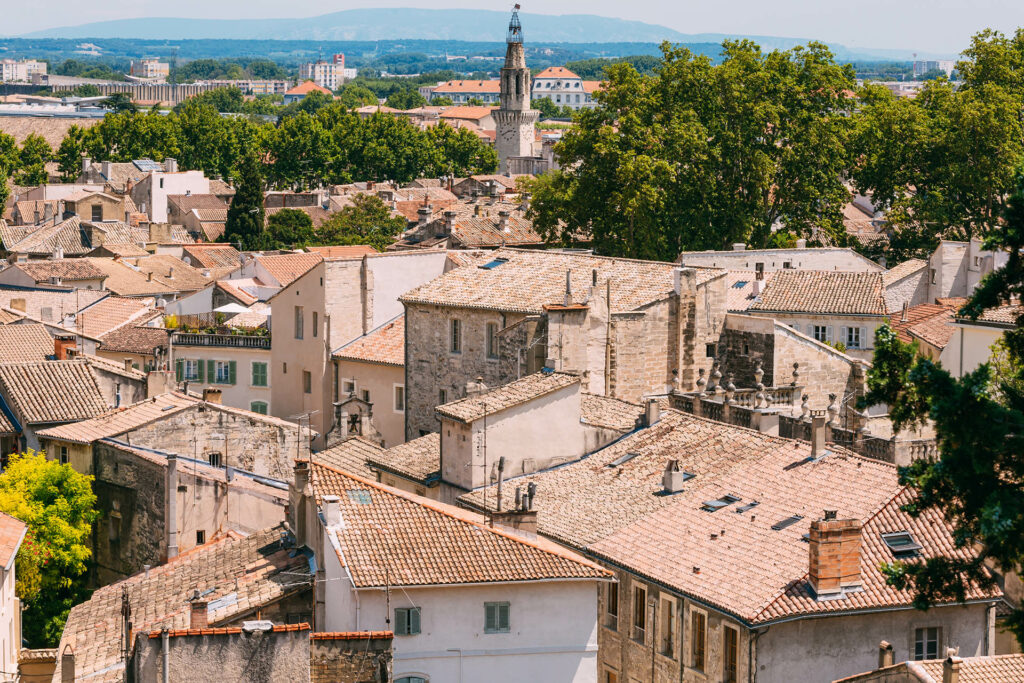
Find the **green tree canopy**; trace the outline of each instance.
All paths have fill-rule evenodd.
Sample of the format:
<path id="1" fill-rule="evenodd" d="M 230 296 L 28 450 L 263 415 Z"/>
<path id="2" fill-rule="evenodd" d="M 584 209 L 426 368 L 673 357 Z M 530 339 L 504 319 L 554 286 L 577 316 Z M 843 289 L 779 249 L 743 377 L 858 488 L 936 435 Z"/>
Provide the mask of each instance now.
<path id="1" fill-rule="evenodd" d="M 298 209 L 288 208 L 283 208 L 268 216 L 264 240 L 266 249 L 288 249 L 306 246 L 315 240 L 312 220 L 307 213 Z"/>
<path id="2" fill-rule="evenodd" d="M 357 109 L 363 106 L 374 105 L 378 104 L 378 99 L 374 92 L 363 86 L 356 84 L 345 84 L 339 91 L 340 103 L 347 109 Z"/>
<path id="3" fill-rule="evenodd" d="M 91 556 L 90 543 L 91 526 L 97 515 L 95 508 L 96 498 L 91 489 L 92 477 L 75 472 L 70 465 L 47 459 L 43 453 L 30 451 L 12 457 L 0 478 L 0 510 L 28 524 L 28 534 L 17 558 L 17 593 L 26 606 L 23 618 L 23 634 L 32 647 L 56 647 L 70 608 L 88 596 L 85 574 Z"/>
<path id="4" fill-rule="evenodd" d="M 416 89 L 408 88 L 398 91 L 390 95 L 386 101 L 386 106 L 396 109 L 407 110 L 423 106 L 427 101 Z"/>
<path id="5" fill-rule="evenodd" d="M 576 126 L 569 130 L 556 150 L 562 169 L 536 179 L 530 213 L 536 227 L 551 240 L 570 244 L 583 235 L 603 254 L 671 260 L 683 249 L 711 249 L 742 241 L 759 247 L 768 243 L 774 228 L 843 241 L 842 209 L 849 197 L 840 177 L 848 164 L 847 143 L 852 101 L 848 94 L 854 85 L 852 68 L 837 66 L 828 48 L 819 43 L 765 54 L 751 41 L 725 41 L 721 65 L 683 48 L 663 46 L 664 63 L 655 76 L 641 76 L 629 63 L 607 67 L 607 87 L 596 93 L 598 107 L 576 112 Z"/>
<path id="6" fill-rule="evenodd" d="M 255 152 L 251 150 L 242 155 L 238 166 L 235 186 L 236 192 L 228 211 L 225 228 L 224 241 L 234 244 L 241 250 L 259 250 L 264 248 L 264 180 L 262 175 L 260 161 Z"/>
<path id="7" fill-rule="evenodd" d="M 376 195 L 357 194 L 353 198 L 353 204 L 342 208 L 321 225 L 316 234 L 316 245 L 369 245 L 380 251 L 384 251 L 406 227 L 407 221 L 401 216 L 393 216 L 387 205 Z"/>
<path id="8" fill-rule="evenodd" d="M 45 166 L 54 156 L 53 151 L 44 138 L 32 132 L 23 142 L 18 157 L 18 172 L 15 176 L 15 182 L 20 185 L 32 186 L 48 182 L 48 176 Z"/>

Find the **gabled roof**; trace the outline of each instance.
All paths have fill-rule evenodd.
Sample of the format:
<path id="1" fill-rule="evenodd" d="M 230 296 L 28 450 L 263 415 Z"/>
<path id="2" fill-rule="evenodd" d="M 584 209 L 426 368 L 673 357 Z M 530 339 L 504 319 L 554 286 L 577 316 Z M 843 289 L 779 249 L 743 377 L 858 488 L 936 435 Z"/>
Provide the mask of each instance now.
<path id="1" fill-rule="evenodd" d="M 8 251 L 31 255 L 51 255 L 57 248 L 61 249 L 66 256 L 80 256 L 92 249 L 91 245 L 86 244 L 81 232 L 81 219 L 76 215 L 65 220 L 52 223 L 20 233 L 21 237 L 18 241 L 9 244 L 5 238 L 5 246 Z"/>
<path id="2" fill-rule="evenodd" d="M 919 272 L 928 265 L 926 261 L 919 259 L 910 259 L 899 264 L 888 270 L 883 273 L 883 282 L 886 287 L 892 286 L 899 281 L 909 276 Z"/>
<path id="3" fill-rule="evenodd" d="M 969 325 L 976 324 L 992 326 L 1010 329 L 1016 326 L 1017 317 L 1024 315 L 1024 304 L 1016 303 L 1012 303 L 987 309 L 974 321 L 965 316 L 957 316 L 956 321 L 960 324 Z"/>
<path id="4" fill-rule="evenodd" d="M 76 325 L 75 329 L 93 337 L 101 337 L 122 326 L 128 324 L 154 312 L 152 299 L 145 299 L 127 298 L 116 296 L 109 296 L 79 311 L 76 317 Z"/>
<path id="5" fill-rule="evenodd" d="M 307 251 L 318 254 L 325 259 L 338 258 L 361 258 L 362 256 L 380 253 L 375 249 L 368 245 L 340 245 L 338 246 L 316 246 L 308 247 Z"/>
<path id="6" fill-rule="evenodd" d="M 332 355 L 334 359 L 373 363 L 398 367 L 404 367 L 405 361 L 405 319 L 403 314 L 335 350 Z"/>
<path id="7" fill-rule="evenodd" d="M 227 211 L 228 207 L 227 203 L 220 197 L 215 194 L 209 193 L 200 193 L 196 194 L 175 194 L 167 196 L 167 202 L 169 207 L 173 206 L 181 213 L 187 213 L 195 209 L 216 210 Z"/>
<path id="8" fill-rule="evenodd" d="M 13 561 L 24 538 L 28 528 L 25 523 L 8 514 L 0 512 L 0 566 L 6 571 L 10 571 Z"/>
<path id="9" fill-rule="evenodd" d="M 727 310 L 731 312 L 740 312 L 748 310 L 758 299 L 754 292 L 757 275 L 756 271 L 729 270 L 727 275 L 726 288 Z M 769 282 L 774 274 L 774 270 L 762 273 L 761 290 Z"/>
<path id="10" fill-rule="evenodd" d="M 559 78 L 568 79 L 579 79 L 579 76 L 567 68 L 560 66 L 552 66 L 546 68 L 534 76 L 534 80 L 539 79 Z"/>
<path id="11" fill-rule="evenodd" d="M 133 259 L 135 267 L 142 273 L 147 274 L 152 273 L 152 279 L 166 286 L 169 290 L 178 292 L 195 291 L 202 289 L 211 283 L 211 279 L 205 276 L 197 269 L 185 263 L 180 259 L 169 254 L 156 254 L 150 256 Z"/>
<path id="12" fill-rule="evenodd" d="M 968 657 L 959 658 L 958 683 L 1018 683 L 1024 680 L 1024 654 L 1005 654 L 1003 655 Z M 944 659 L 909 661 L 905 663 L 908 671 L 914 674 L 918 680 L 928 683 L 940 683 L 944 680 L 943 675 Z"/>
<path id="13" fill-rule="evenodd" d="M 112 293 L 122 296 L 157 296 L 170 294 L 175 291 L 158 280 L 148 278 L 146 274 L 122 262 L 107 258 L 89 257 L 88 260 L 99 269 L 105 272 L 107 278 L 104 283 L 104 287 Z"/>
<path id="14" fill-rule="evenodd" d="M 10 268 L 17 268 L 33 279 L 37 283 L 45 283 L 52 277 L 70 281 L 76 281 L 98 279 L 104 278 L 105 274 L 88 261 L 75 258 L 60 258 L 62 259 L 39 260 L 13 264 Z"/>
<path id="15" fill-rule="evenodd" d="M 562 305 L 565 297 L 567 271 L 571 273 L 571 304 L 586 304 L 592 285 L 593 271 L 597 271 L 598 288 L 603 292 L 607 281 L 611 278 L 612 312 L 628 312 L 667 297 L 674 291 L 674 270 L 677 266 L 671 263 L 613 258 L 566 252 L 504 248 L 494 251 L 490 261 L 479 266 L 454 269 L 410 291 L 399 298 L 406 303 L 421 303 L 455 307 L 541 314 L 547 305 Z M 697 267 L 697 284 L 702 284 L 725 274 L 723 270 Z"/>
<path id="16" fill-rule="evenodd" d="M 424 482 L 434 476 L 440 476 L 440 434 L 436 431 L 381 451 L 368 457 L 370 468 L 387 470 L 415 481 Z"/>
<path id="17" fill-rule="evenodd" d="M 107 407 L 94 376 L 87 362 L 82 360 L 0 363 L 0 393 L 19 418 L 30 424 L 65 422 L 90 418 L 105 411 Z"/>
<path id="18" fill-rule="evenodd" d="M 942 303 L 928 304 L 921 304 L 909 307 L 905 311 L 896 311 L 891 314 L 889 325 L 896 332 L 899 339 L 905 343 L 909 343 L 914 340 L 908 330 L 937 317 L 943 325 L 947 317 L 952 323 L 953 314 L 965 303 L 967 299 L 946 299 Z"/>
<path id="19" fill-rule="evenodd" d="M 331 94 L 331 91 L 319 85 L 312 81 L 308 80 L 286 91 L 285 95 L 305 95 L 315 91 L 327 94 Z"/>
<path id="20" fill-rule="evenodd" d="M 327 465 L 352 474 L 371 478 L 375 476 L 366 464 L 368 459 L 380 453 L 383 449 L 380 445 L 360 436 L 354 436 L 330 448 L 317 452 L 312 456 L 315 462 Z"/>
<path id="21" fill-rule="evenodd" d="M 825 453 L 813 460 L 809 443 L 771 435 L 666 409 L 658 423 L 639 430 L 578 461 L 503 482 L 511 488 L 537 483 L 532 509 L 538 510 L 539 533 L 616 564 L 752 625 L 795 617 L 890 608 L 913 609 L 913 591 L 891 588 L 878 567 L 895 559 L 881 538 L 881 533 L 909 530 L 926 555 L 967 556 L 955 547 L 951 529 L 934 510 L 915 518 L 899 509 L 911 500 L 911 493 L 900 485 L 896 467 L 828 444 Z M 816 600 L 808 583 L 809 547 L 803 539 L 813 519 L 820 519 L 825 509 L 836 510 L 839 518 L 862 521 L 861 572 L 863 589 L 836 600 Z M 661 484 L 663 471 L 670 460 L 676 460 L 681 471 L 692 474 L 679 493 L 664 495 Z M 479 510 L 493 507 L 494 491 L 476 490 L 459 498 Z M 999 592 L 970 586 L 967 600 L 992 600 Z M 710 513 L 705 502 L 719 500 L 728 493 L 738 500 Z M 799 515 L 794 524 L 777 529 L 778 522 Z"/>
<path id="22" fill-rule="evenodd" d="M 946 312 L 927 318 L 904 329 L 906 335 L 913 339 L 919 339 L 940 350 L 944 349 L 955 332 L 953 311 Z"/>
<path id="23" fill-rule="evenodd" d="M 42 324 L 9 324 L 0 326 L 0 363 L 39 361 L 45 361 L 48 356 L 54 354 L 54 344 L 53 339 Z"/>
<path id="24" fill-rule="evenodd" d="M 823 271 L 782 270 L 776 272 L 760 296 L 748 309 L 749 311 L 849 315 L 864 315 L 881 316 L 887 313 L 882 273 L 867 273 Z"/>
<path id="25" fill-rule="evenodd" d="M 452 239 L 462 248 L 474 248 L 539 245 L 544 244 L 544 239 L 535 231 L 531 220 L 516 216 L 508 216 L 505 221 L 505 226 L 501 228 L 501 217 L 469 217 L 457 221 L 452 231 Z"/>
<path id="26" fill-rule="evenodd" d="M 466 423 L 470 423 L 487 415 L 491 415 L 559 390 L 580 383 L 580 376 L 568 373 L 539 371 L 481 394 L 467 397 L 435 407 L 435 412 L 440 416 Z"/>
<path id="27" fill-rule="evenodd" d="M 81 444 L 88 444 L 100 439 L 117 436 L 178 413 L 198 404 L 201 400 L 176 392 L 170 392 L 126 406 L 107 411 L 90 419 L 40 430 L 36 433 L 42 438 L 49 438 Z"/>
<path id="28" fill-rule="evenodd" d="M 243 537 L 233 532 L 182 554 L 165 564 L 96 590 L 88 600 L 72 608 L 61 638 L 59 651 L 69 646 L 75 654 L 76 678 L 99 682 L 121 682 L 124 677 L 124 664 L 121 658 L 121 611 L 122 591 L 126 590 L 132 610 L 133 627 L 137 632 L 186 628 L 190 622 L 190 600 L 194 590 L 199 589 L 208 603 L 209 624 L 213 627 L 230 622 L 290 595 L 309 590 L 310 566 L 306 556 L 284 547 L 281 540 L 285 530 L 281 524 Z M 61 680 L 60 662 L 58 658 L 55 680 Z"/>
<path id="29" fill-rule="evenodd" d="M 100 341 L 102 351 L 131 353 L 146 355 L 151 355 L 157 347 L 167 347 L 169 334 L 167 330 L 161 327 L 154 327 L 129 324 L 117 328 L 101 336 Z"/>
<path id="30" fill-rule="evenodd" d="M 594 426 L 624 432 L 628 432 L 635 428 L 638 418 L 643 411 L 642 406 L 612 397 L 583 393 L 581 397 L 581 422 Z"/>
<path id="31" fill-rule="evenodd" d="M 255 258 L 279 284 L 283 288 L 309 271 L 323 260 L 320 254 L 312 253 L 291 253 L 287 254 L 267 255 L 259 255 Z"/>
<path id="32" fill-rule="evenodd" d="M 477 121 L 491 115 L 495 109 L 490 107 L 478 106 L 452 106 L 444 109 L 440 114 L 440 119 L 463 119 Z"/>
<path id="33" fill-rule="evenodd" d="M 192 261 L 189 265 L 195 268 L 211 268 L 240 267 L 240 253 L 230 244 L 202 244 L 198 243 L 183 246 L 183 255 L 189 257 Z"/>
<path id="34" fill-rule="evenodd" d="M 572 580 L 603 580 L 611 577 L 608 571 L 549 541 L 523 538 L 488 526 L 479 515 L 456 507 L 433 501 L 322 465 L 314 464 L 312 476 L 319 504 L 327 494 L 339 497 L 343 525 L 329 529 L 339 560 L 348 572 L 356 588 L 522 582 L 559 579 Z"/>

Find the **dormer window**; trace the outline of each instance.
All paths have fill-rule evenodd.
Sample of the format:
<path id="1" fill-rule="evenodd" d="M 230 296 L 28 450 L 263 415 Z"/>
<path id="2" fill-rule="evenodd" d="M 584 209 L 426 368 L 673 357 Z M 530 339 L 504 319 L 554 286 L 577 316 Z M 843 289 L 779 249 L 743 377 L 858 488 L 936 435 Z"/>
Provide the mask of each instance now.
<path id="1" fill-rule="evenodd" d="M 881 534 L 881 539 L 896 558 L 916 555 L 923 548 L 920 544 L 916 542 L 911 533 L 906 531 L 899 531 L 901 532 L 885 533 Z"/>

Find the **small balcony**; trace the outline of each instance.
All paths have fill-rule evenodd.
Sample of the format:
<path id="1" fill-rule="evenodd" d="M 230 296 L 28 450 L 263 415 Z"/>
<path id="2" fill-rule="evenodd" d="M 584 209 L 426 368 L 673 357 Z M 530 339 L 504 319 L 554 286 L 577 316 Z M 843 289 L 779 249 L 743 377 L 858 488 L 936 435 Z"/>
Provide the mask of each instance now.
<path id="1" fill-rule="evenodd" d="M 271 349 L 271 336 L 264 336 L 229 334 L 201 333 L 183 333 L 179 332 L 172 335 L 173 346 L 198 347 L 242 348 L 257 349 Z"/>

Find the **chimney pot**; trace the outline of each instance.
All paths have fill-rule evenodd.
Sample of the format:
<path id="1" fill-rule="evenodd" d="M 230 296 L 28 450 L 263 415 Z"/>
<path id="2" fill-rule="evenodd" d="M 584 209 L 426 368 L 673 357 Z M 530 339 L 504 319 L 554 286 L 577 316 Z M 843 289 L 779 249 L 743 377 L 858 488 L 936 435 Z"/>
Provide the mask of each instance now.
<path id="1" fill-rule="evenodd" d="M 733 251 L 744 251 L 746 246 L 745 243 L 733 243 L 732 246 Z"/>
<path id="2" fill-rule="evenodd" d="M 943 683 L 958 683 L 959 679 L 959 672 L 962 659 L 954 654 L 951 648 L 943 664 Z"/>
<path id="3" fill-rule="evenodd" d="M 646 426 L 648 427 L 652 426 L 658 422 L 660 418 L 660 405 L 656 398 L 650 398 L 646 401 L 644 417 Z"/>
<path id="4" fill-rule="evenodd" d="M 327 495 L 322 497 L 323 503 L 323 510 L 325 521 L 327 527 L 335 527 L 341 524 L 340 498 L 335 495 Z"/>
<path id="5" fill-rule="evenodd" d="M 816 416 L 812 418 L 811 431 L 811 457 L 816 459 L 822 456 L 825 451 L 827 426 L 824 416 Z"/>
<path id="6" fill-rule="evenodd" d="M 878 660 L 878 668 L 881 669 L 894 665 L 894 656 L 893 647 L 889 642 L 882 640 L 879 645 Z"/>
<path id="7" fill-rule="evenodd" d="M 132 360 L 129 358 L 125 358 L 124 361 L 124 369 L 129 372 L 132 368 Z"/>
<path id="8" fill-rule="evenodd" d="M 69 643 L 65 647 L 61 656 L 61 683 L 74 683 L 76 679 L 75 662 L 75 655 Z"/>
<path id="9" fill-rule="evenodd" d="M 666 468 L 663 474 L 663 492 L 667 494 L 673 494 L 682 491 L 685 475 L 680 469 L 677 460 L 673 459 L 668 461 Z"/>
<path id="10" fill-rule="evenodd" d="M 203 400 L 208 403 L 217 404 L 222 404 L 222 390 L 217 388 L 208 387 L 203 389 Z"/>
<path id="11" fill-rule="evenodd" d="M 207 601 L 199 600 L 194 600 L 191 602 L 190 615 L 190 629 L 203 629 L 208 627 L 208 605 Z"/>

